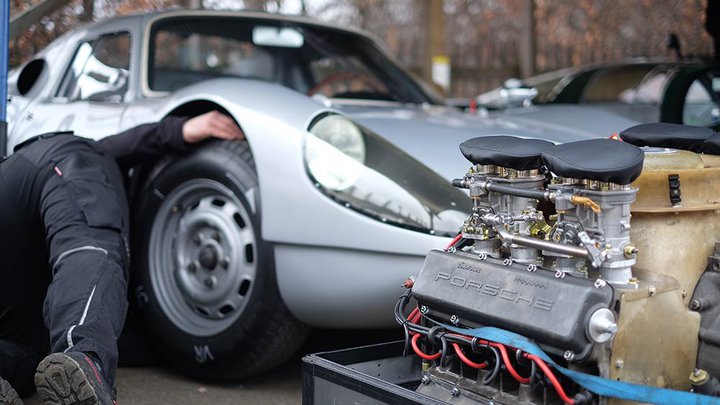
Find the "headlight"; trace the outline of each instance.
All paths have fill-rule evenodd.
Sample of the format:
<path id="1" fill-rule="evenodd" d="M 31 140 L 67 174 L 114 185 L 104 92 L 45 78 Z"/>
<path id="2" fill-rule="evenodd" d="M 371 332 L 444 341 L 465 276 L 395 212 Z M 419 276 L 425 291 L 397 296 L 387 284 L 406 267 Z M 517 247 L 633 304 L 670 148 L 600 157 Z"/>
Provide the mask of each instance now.
<path id="1" fill-rule="evenodd" d="M 308 137 L 305 148 L 305 156 L 306 164 L 311 175 L 321 186 L 333 190 L 343 190 L 353 185 L 362 172 L 366 153 L 364 137 L 360 128 L 354 123 L 341 115 L 329 114 L 322 117 L 311 124 L 309 131 L 313 136 Z"/>
<path id="2" fill-rule="evenodd" d="M 335 114 L 331 114 L 323 117 L 311 125 L 309 131 L 318 138 L 326 142 L 334 147 L 341 152 L 360 163 L 365 163 L 366 151 L 365 144 L 362 132 L 356 124 L 343 116 Z"/>
<path id="3" fill-rule="evenodd" d="M 424 232 L 446 235 L 455 235 L 472 208 L 466 195 L 453 187 L 444 179 L 368 129 L 361 127 L 341 115 L 326 115 L 311 125 L 306 141 L 304 154 L 306 170 L 320 191 L 338 203 L 382 222 Z"/>

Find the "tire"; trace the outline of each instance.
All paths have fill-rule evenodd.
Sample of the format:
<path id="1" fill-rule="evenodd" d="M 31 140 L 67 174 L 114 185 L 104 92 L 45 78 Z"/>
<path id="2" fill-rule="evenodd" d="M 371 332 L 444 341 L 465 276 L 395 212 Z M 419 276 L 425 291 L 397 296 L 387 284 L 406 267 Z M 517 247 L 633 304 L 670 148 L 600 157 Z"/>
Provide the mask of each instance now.
<path id="1" fill-rule="evenodd" d="M 136 306 L 157 346 L 171 364 L 187 375 L 204 380 L 237 380 L 263 372 L 281 363 L 293 354 L 307 336 L 307 327 L 293 317 L 282 301 L 277 286 L 271 245 L 261 240 L 257 178 L 251 153 L 246 142 L 217 141 L 208 143 L 185 156 L 160 166 L 162 170 L 148 180 L 140 193 L 136 208 L 134 273 Z"/>

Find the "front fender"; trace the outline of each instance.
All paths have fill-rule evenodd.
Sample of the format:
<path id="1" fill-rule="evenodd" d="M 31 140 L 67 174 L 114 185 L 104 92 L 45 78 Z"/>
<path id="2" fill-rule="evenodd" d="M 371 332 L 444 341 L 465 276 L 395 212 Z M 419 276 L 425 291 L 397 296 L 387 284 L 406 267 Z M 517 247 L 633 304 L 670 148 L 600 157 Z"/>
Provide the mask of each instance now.
<path id="1" fill-rule="evenodd" d="M 446 239 L 401 228 L 364 216 L 333 201 L 317 190 L 306 172 L 303 156 L 307 127 L 316 116 L 331 110 L 318 102 L 298 92 L 279 86 L 258 81 L 234 79 L 217 79 L 192 86 L 175 93 L 160 112 L 161 116 L 168 114 L 179 106 L 193 101 L 204 100 L 217 104 L 230 113 L 242 127 L 252 151 L 259 180 L 262 222 L 262 238 L 272 242 L 282 244 L 328 247 L 423 256 L 429 249 L 439 247 Z"/>

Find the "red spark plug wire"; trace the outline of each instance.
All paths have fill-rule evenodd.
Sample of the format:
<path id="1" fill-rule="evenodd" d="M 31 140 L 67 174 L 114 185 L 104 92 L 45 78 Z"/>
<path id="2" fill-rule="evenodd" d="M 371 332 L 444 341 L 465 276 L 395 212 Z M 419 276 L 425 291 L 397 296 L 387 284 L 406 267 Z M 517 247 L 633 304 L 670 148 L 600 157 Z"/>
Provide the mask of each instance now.
<path id="1" fill-rule="evenodd" d="M 454 237 L 451 242 L 447 245 L 446 250 L 449 249 L 457 243 L 462 237 L 462 233 L 460 233 Z"/>
<path id="2" fill-rule="evenodd" d="M 452 343 L 456 353 L 461 360 L 467 365 L 473 368 L 479 369 L 483 369 L 487 367 L 489 365 L 486 361 L 482 363 L 476 363 L 470 360 L 462 351 L 460 347 L 457 343 Z"/>
<path id="3" fill-rule="evenodd" d="M 416 334 L 412 337 L 411 344 L 411 345 L 416 354 L 420 357 L 424 359 L 429 361 L 438 359 L 441 355 L 443 353 L 439 352 L 435 353 L 436 354 L 430 355 L 426 354 L 420 350 L 417 344 L 417 340 L 420 338 L 420 334 Z"/>
<path id="4" fill-rule="evenodd" d="M 558 394 L 565 404 L 572 405 L 574 404 L 574 400 L 568 397 L 559 381 L 552 371 L 544 361 L 539 357 L 535 355 L 529 354 L 525 354 L 525 357 L 535 362 L 541 369 L 550 381 L 553 386 Z"/>
<path id="5" fill-rule="evenodd" d="M 521 383 L 526 384 L 530 383 L 530 377 L 524 377 L 520 376 L 514 368 L 509 358 L 506 347 L 504 345 L 497 343 L 490 343 L 490 346 L 497 348 L 500 350 L 502 358 L 507 370 L 511 375 L 514 378 Z"/>

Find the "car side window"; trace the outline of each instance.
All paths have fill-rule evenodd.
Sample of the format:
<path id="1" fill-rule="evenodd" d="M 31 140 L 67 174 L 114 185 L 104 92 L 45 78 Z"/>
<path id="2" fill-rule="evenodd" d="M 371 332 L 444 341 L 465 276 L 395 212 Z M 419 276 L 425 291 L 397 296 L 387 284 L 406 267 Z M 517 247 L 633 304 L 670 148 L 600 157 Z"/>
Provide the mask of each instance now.
<path id="1" fill-rule="evenodd" d="M 173 27 L 177 32 L 166 30 L 158 31 L 153 37 L 153 53 L 150 88 L 156 91 L 173 91 L 199 81 L 217 77 L 241 77 L 276 82 L 277 55 L 273 54 L 270 48 L 255 46 L 251 41 L 236 38 L 231 36 L 227 37 L 205 33 L 191 33 L 182 31 L 184 27 Z M 227 31 L 222 34 L 231 35 Z"/>
<path id="2" fill-rule="evenodd" d="M 628 66 L 630 67 L 617 68 L 599 72 L 592 78 L 582 93 L 582 103 L 607 102 L 615 102 L 621 100 L 621 95 L 626 89 L 633 88 L 639 84 L 651 69 L 649 66 Z"/>
<path id="3" fill-rule="evenodd" d="M 124 101 L 128 88 L 130 53 L 130 34 L 125 32 L 100 36 L 94 40 L 82 43 L 78 48 L 55 96 L 73 101 L 92 101 L 118 103 Z"/>

